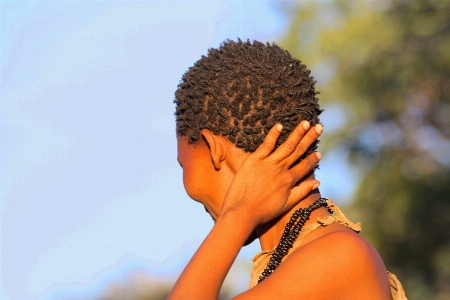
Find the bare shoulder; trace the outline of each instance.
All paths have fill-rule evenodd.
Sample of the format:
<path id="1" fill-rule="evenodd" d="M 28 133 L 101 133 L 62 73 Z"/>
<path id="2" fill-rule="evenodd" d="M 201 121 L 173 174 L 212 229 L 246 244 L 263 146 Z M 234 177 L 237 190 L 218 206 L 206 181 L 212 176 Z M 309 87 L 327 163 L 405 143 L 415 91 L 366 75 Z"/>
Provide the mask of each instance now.
<path id="1" fill-rule="evenodd" d="M 361 279 L 368 278 L 370 275 L 375 276 L 382 275 L 383 278 L 387 278 L 387 271 L 383 262 L 380 256 L 373 246 L 358 234 L 350 230 L 339 230 L 324 235 L 307 244 L 296 253 L 291 254 L 292 260 L 305 260 L 306 256 L 315 257 L 316 259 L 325 261 L 332 264 L 329 266 L 341 273 L 345 271 L 345 277 L 364 275 Z"/>
<path id="2" fill-rule="evenodd" d="M 253 289 L 247 292 L 262 299 L 269 299 L 276 294 L 278 299 L 390 299 L 389 282 L 385 266 L 376 250 L 363 238 L 351 230 L 338 230 L 323 235 L 296 250 L 263 282 Z"/>
<path id="3" fill-rule="evenodd" d="M 389 299 L 390 295 L 389 286 L 389 281 L 386 268 L 380 256 L 373 246 L 358 234 L 348 229 L 328 233 L 312 241 L 296 251 L 286 260 L 291 259 L 289 263 L 289 267 L 296 268 L 303 264 L 303 270 L 307 269 L 309 274 L 315 273 L 318 276 L 313 278 L 318 281 L 320 277 L 327 282 L 327 286 L 331 292 L 341 296 L 345 295 L 345 299 Z"/>

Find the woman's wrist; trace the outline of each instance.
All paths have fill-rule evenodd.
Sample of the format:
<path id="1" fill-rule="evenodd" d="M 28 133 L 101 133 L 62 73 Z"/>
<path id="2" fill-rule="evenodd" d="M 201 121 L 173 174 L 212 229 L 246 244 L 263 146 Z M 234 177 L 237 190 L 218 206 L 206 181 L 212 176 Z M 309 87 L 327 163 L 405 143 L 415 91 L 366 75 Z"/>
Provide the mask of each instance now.
<path id="1" fill-rule="evenodd" d="M 230 210 L 222 211 L 219 216 L 217 220 L 215 226 L 223 226 L 231 231 L 233 235 L 237 236 L 234 238 L 243 239 L 242 245 L 244 245 L 246 241 L 251 234 L 255 229 L 257 225 L 254 222 L 251 215 L 239 209 L 228 209 Z"/>
<path id="2" fill-rule="evenodd" d="M 224 279 L 240 250 L 247 240 L 251 233 L 249 227 L 241 217 L 241 215 L 231 211 L 220 214 L 210 232 L 185 269 L 175 285 L 168 299 L 217 299 L 222 284 Z"/>

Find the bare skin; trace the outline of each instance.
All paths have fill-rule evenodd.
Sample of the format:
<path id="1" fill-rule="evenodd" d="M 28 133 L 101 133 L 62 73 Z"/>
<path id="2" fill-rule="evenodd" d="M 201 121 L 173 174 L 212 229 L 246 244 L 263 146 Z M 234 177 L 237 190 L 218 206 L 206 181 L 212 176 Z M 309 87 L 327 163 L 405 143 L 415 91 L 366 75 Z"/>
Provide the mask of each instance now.
<path id="1" fill-rule="evenodd" d="M 322 132 L 320 124 L 310 130 L 308 122 L 302 122 L 279 148 L 273 152 L 281 127 L 274 126 L 268 134 L 262 145 L 253 153 L 249 154 L 238 148 L 224 137 L 214 135 L 208 130 L 202 130 L 202 141 L 191 146 L 184 137 L 178 137 L 178 159 L 183 168 L 183 179 L 186 190 L 190 197 L 203 204 L 216 221 L 213 228 L 177 281 L 168 299 L 217 299 L 223 281 L 238 253 L 252 232 L 256 230 L 263 250 L 273 249 L 278 243 L 285 225 L 294 211 L 301 207 L 306 207 L 321 196 L 317 188 L 319 183 L 310 173 L 320 160 L 320 154 L 314 153 L 297 165 L 291 166 Z M 260 284 L 236 297 L 236 299 L 390 299 L 389 283 L 386 269 L 377 252 L 361 237 L 349 229 L 339 224 L 332 224 L 317 230 L 306 237 L 303 242 L 273 273 Z M 306 225 L 330 214 L 323 208 L 313 212 Z"/>

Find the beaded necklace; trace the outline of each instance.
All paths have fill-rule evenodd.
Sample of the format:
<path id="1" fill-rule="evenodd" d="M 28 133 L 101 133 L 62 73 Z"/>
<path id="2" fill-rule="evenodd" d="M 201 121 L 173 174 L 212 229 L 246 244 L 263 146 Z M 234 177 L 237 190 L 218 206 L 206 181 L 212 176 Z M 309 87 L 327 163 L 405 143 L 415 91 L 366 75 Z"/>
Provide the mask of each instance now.
<path id="1" fill-rule="evenodd" d="M 295 211 L 290 220 L 286 225 L 282 236 L 279 243 L 271 257 L 267 266 L 264 270 L 261 276 L 259 277 L 258 284 L 266 278 L 278 267 L 282 260 L 284 256 L 286 256 L 289 250 L 298 236 L 301 230 L 305 223 L 309 218 L 312 212 L 317 209 L 323 206 L 327 206 L 327 198 L 320 198 L 308 207 L 304 209 L 301 208 Z"/>

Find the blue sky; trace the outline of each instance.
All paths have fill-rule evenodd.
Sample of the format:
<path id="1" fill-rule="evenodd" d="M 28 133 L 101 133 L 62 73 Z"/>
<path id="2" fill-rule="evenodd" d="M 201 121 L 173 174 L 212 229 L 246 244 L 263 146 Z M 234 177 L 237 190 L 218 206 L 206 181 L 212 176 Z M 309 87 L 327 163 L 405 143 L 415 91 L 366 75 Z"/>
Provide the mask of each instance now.
<path id="1" fill-rule="evenodd" d="M 159 278 L 172 278 L 182 267 L 212 226 L 212 222 L 201 206 L 189 199 L 182 185 L 181 170 L 176 160 L 176 148 L 173 95 L 182 74 L 211 47 L 216 47 L 227 38 L 247 38 L 273 42 L 281 38 L 288 22 L 283 12 L 271 1 L 47 1 L 0 1 L 1 54 L 0 93 L 0 174 L 1 260 L 0 299 L 59 299 L 70 296 L 77 299 L 95 296 L 109 281 L 119 279 L 136 270 L 143 270 Z M 322 161 L 321 169 L 329 169 L 327 180 L 322 179 L 322 191 L 328 192 L 325 196 L 340 195 L 342 199 L 351 194 L 352 187 L 339 171 L 346 166 L 337 152 Z M 330 107 L 328 119 L 324 114 L 325 128 L 335 128 L 345 118 L 337 107 Z M 241 253 L 242 259 L 249 259 L 260 249 L 255 242 Z"/>

